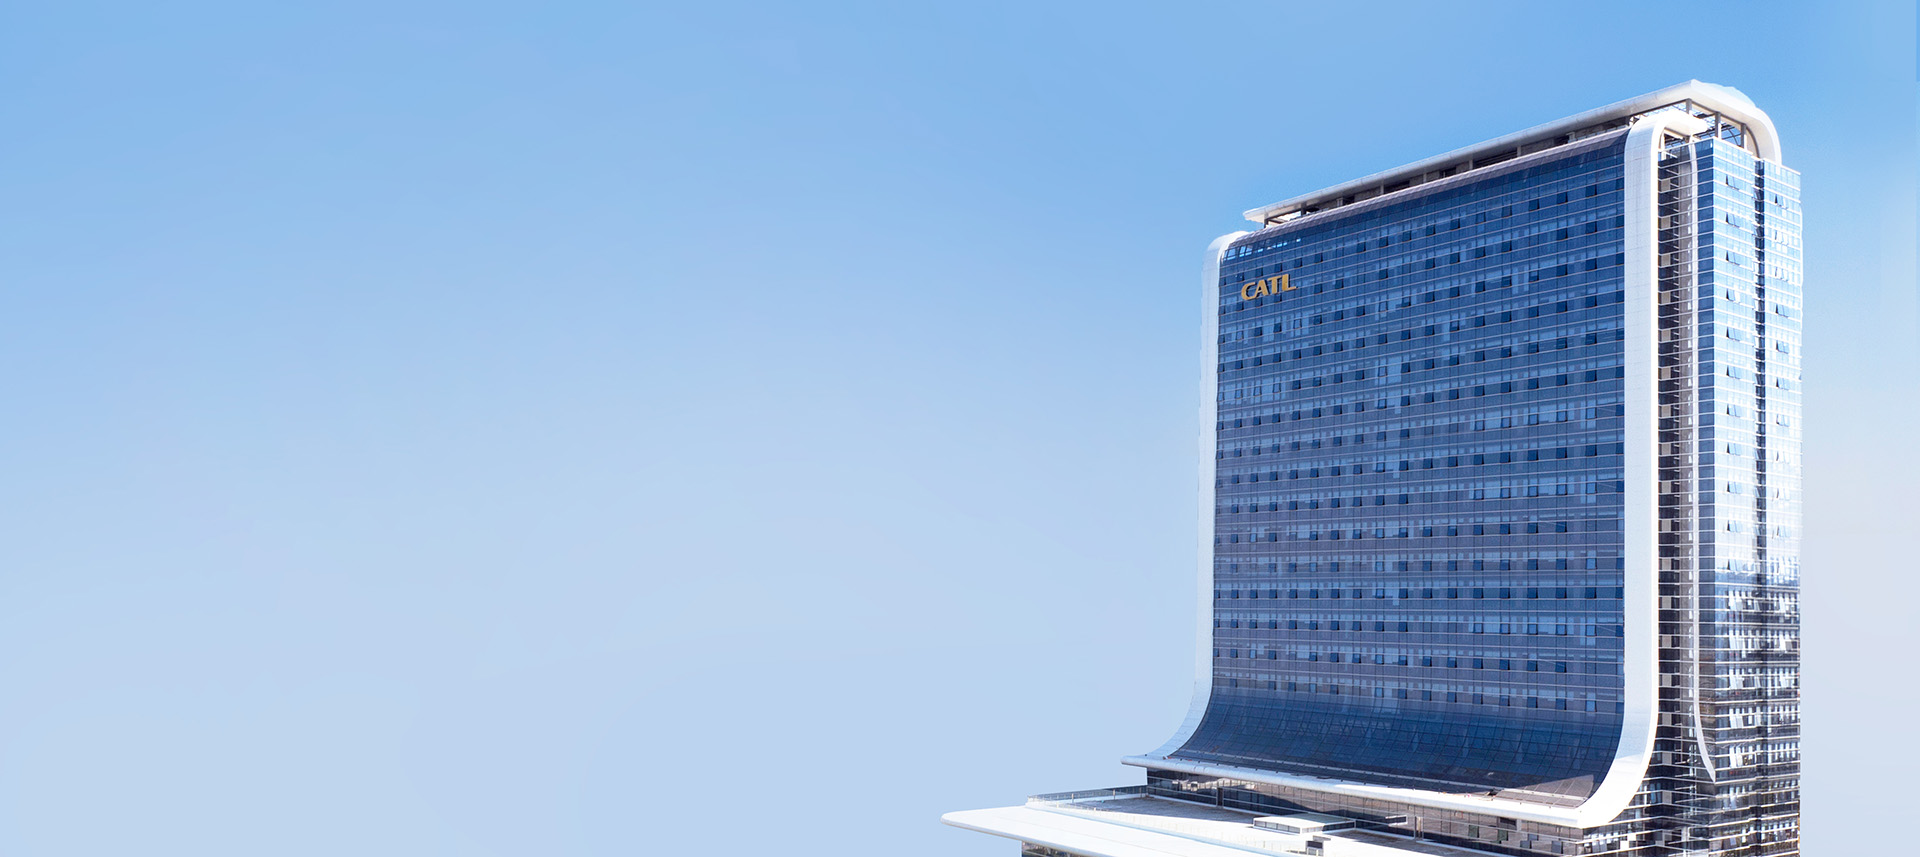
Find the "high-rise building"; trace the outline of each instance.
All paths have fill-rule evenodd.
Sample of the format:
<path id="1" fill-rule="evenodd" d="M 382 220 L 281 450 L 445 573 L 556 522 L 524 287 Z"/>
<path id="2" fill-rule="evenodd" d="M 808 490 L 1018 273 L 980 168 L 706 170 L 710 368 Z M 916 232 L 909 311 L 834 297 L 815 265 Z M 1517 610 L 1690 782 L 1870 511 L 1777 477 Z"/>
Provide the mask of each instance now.
<path id="1" fill-rule="evenodd" d="M 1772 121 L 1737 90 L 1694 81 L 1247 212 L 1258 228 L 1216 239 L 1204 265 L 1199 675 L 1189 716 L 1162 748 L 1123 761 L 1145 769 L 1146 785 L 1031 798 L 1025 806 L 949 813 L 947 823 L 1017 839 L 1033 855 L 1430 854 L 1786 855 L 1798 853 L 1798 579 L 1801 281 L 1799 176 L 1784 166 Z"/>

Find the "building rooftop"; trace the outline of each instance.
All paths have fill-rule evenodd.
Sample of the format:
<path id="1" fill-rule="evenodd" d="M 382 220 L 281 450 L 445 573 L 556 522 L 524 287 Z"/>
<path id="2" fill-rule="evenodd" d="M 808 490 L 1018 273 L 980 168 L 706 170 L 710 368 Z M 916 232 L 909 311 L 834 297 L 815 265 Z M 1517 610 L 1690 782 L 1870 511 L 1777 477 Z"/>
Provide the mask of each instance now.
<path id="1" fill-rule="evenodd" d="M 1778 162 L 1781 156 L 1772 121 L 1738 90 L 1694 80 L 1453 151 L 1245 212 L 1246 219 L 1264 226 L 1275 225 L 1515 159 L 1630 125 L 1634 118 L 1661 110 L 1678 109 L 1709 120 L 1718 133 L 1737 140 L 1762 158 Z"/>

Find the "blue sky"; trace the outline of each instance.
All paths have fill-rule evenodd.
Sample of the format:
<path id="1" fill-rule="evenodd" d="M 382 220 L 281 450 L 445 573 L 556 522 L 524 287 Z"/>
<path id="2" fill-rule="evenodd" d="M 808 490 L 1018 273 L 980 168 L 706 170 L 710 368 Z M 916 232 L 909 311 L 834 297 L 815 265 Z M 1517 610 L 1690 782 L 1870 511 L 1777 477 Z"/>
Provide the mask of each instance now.
<path id="1" fill-rule="evenodd" d="M 1807 838 L 1810 854 L 1872 845 L 1906 804 L 1893 772 L 1915 761 L 1876 724 L 1915 711 L 1903 661 L 1920 595 L 1905 542 L 1914 480 L 1916 95 L 1913 5 L 1692 3 L 1407 5 L 835 4 L 74 4 L 0 12 L 0 503 L 0 846 L 9 855 L 668 854 L 1007 854 L 1012 846 L 938 825 L 939 812 L 1016 801 L 1028 793 L 1136 782 L 1116 759 L 1157 746 L 1181 718 L 1191 680 L 1196 284 L 1202 249 L 1244 209 L 1692 78 L 1740 87 L 1773 116 L 1807 190 Z"/>

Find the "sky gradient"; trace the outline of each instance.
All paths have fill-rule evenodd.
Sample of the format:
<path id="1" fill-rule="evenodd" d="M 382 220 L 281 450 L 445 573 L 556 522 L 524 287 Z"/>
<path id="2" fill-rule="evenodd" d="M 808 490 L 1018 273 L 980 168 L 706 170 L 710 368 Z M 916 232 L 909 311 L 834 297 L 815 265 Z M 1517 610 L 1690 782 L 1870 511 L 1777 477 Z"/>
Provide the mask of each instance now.
<path id="1" fill-rule="evenodd" d="M 1913 741 L 1885 726 L 1913 718 L 1914 531 L 1916 102 L 1913 5 L 1758 3 L 1065 5 L 406 3 L 104 5 L 74 2 L 0 11 L 0 560 L 0 853 L 11 855 L 751 855 L 1011 855 L 1013 845 L 938 825 L 940 812 L 1016 802 L 1029 793 L 1138 783 L 1117 758 L 1158 747 L 1183 716 L 1192 678 L 1197 284 L 1203 250 L 1242 210 L 1693 78 L 1738 87 L 1772 115 L 1806 190 L 1806 852 L 1866 853 L 1907 810 Z"/>

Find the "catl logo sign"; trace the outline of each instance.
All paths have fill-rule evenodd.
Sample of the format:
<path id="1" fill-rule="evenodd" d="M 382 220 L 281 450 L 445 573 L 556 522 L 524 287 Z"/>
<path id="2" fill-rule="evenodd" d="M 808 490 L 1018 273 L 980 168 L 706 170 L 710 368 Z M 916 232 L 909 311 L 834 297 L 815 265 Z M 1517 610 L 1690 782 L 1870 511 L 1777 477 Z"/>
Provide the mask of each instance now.
<path id="1" fill-rule="evenodd" d="M 1289 275 L 1283 274 L 1278 276 L 1244 283 L 1239 293 L 1244 300 L 1250 300 L 1261 297 L 1278 294 L 1283 291 L 1294 290 L 1289 281 Z"/>

